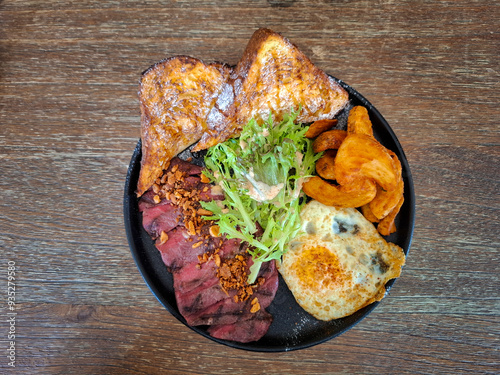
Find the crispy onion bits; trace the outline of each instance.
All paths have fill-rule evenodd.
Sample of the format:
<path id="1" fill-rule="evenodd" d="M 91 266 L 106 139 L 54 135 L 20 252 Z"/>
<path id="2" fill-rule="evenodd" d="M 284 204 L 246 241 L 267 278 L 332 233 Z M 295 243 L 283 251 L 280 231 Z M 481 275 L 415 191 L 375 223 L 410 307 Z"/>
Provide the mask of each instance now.
<path id="1" fill-rule="evenodd" d="M 199 265 L 213 260 L 216 267 L 216 274 L 219 280 L 222 289 L 228 296 L 231 291 L 236 291 L 232 299 L 236 302 L 243 302 L 249 299 L 257 288 L 265 282 L 264 277 L 259 277 L 254 284 L 248 284 L 247 264 L 249 257 L 247 254 L 239 254 L 232 258 L 225 259 L 220 257 L 218 248 L 213 254 L 206 253 L 198 256 Z M 256 296 L 251 302 L 251 308 L 250 312 L 254 313 L 260 310 L 260 305 Z"/>
<path id="2" fill-rule="evenodd" d="M 205 194 L 212 188 L 208 179 L 201 173 L 199 182 L 193 183 L 193 177 L 184 171 L 180 170 L 178 165 L 174 165 L 168 170 L 164 171 L 163 175 L 154 182 L 153 189 L 154 194 L 153 201 L 158 204 L 165 198 L 181 210 L 184 224 L 193 242 L 192 248 L 196 249 L 203 245 L 207 249 L 204 253 L 198 256 L 198 268 L 200 269 L 202 264 L 213 261 L 215 273 L 222 289 L 228 295 L 232 290 L 234 294 L 233 298 L 235 302 L 243 302 L 249 299 L 257 288 L 265 282 L 265 278 L 259 277 L 254 284 L 248 284 L 248 261 L 250 256 L 245 253 L 226 258 L 221 257 L 220 250 L 225 239 L 220 236 L 220 227 L 207 217 L 212 216 L 212 212 L 200 206 L 200 202 Z M 251 302 L 251 312 L 254 313 L 260 310 L 259 300 L 255 297 Z M 160 236 L 160 244 L 165 243 L 168 239 L 168 233 L 162 232 Z"/>

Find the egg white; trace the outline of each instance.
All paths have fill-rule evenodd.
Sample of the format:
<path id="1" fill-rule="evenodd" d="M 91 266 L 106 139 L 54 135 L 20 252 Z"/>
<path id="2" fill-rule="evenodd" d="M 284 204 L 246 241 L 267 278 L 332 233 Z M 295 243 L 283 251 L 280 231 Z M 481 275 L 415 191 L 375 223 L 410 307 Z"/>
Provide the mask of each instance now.
<path id="1" fill-rule="evenodd" d="M 298 303 L 308 312 L 319 320 L 329 321 L 350 315 L 368 304 L 382 299 L 385 294 L 385 285 L 389 280 L 399 276 L 406 257 L 401 248 L 391 243 L 386 242 L 373 225 L 355 208 L 337 208 L 325 205 L 313 200 L 306 205 L 301 213 L 302 227 L 304 234 L 291 241 L 288 250 L 283 257 L 279 270 Z"/>

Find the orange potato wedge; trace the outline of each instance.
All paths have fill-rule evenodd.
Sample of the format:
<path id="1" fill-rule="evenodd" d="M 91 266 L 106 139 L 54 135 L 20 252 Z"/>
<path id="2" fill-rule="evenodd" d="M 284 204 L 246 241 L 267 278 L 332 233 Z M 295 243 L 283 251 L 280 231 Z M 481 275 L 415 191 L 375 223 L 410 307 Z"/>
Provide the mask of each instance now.
<path id="1" fill-rule="evenodd" d="M 337 125 L 338 121 L 337 119 L 324 119 L 322 120 L 318 120 L 312 123 L 309 128 L 305 133 L 305 137 L 310 139 L 315 138 L 321 134 L 322 133 L 330 129 L 334 126 Z"/>
<path id="2" fill-rule="evenodd" d="M 346 137 L 348 131 L 336 129 L 332 130 L 326 131 L 322 133 L 314 140 L 313 145 L 313 152 L 317 153 L 331 149 L 338 149 Z"/>
<path id="3" fill-rule="evenodd" d="M 373 138 L 364 134 L 350 134 L 344 140 L 339 147 L 335 161 L 335 174 L 337 182 L 341 185 L 346 185 L 357 179 L 368 178 L 374 180 L 385 190 L 392 190 L 396 189 L 398 182 L 398 172 L 394 161 L 387 149 Z"/>
<path id="4" fill-rule="evenodd" d="M 328 206 L 345 207 L 360 207 L 368 203 L 375 197 L 377 189 L 375 183 L 368 179 L 364 179 L 356 181 L 352 184 L 344 186 L 338 186 L 331 184 L 317 176 L 314 176 L 307 181 L 303 186 L 303 191 L 310 197 Z"/>
<path id="5" fill-rule="evenodd" d="M 361 212 L 365 218 L 369 221 L 373 223 L 377 223 L 380 222 L 380 218 L 379 220 L 373 213 L 370 208 L 370 204 L 367 204 L 361 207 Z"/>
<path id="6" fill-rule="evenodd" d="M 401 208 L 404 202 L 404 197 L 401 197 L 396 207 L 385 217 L 379 222 L 377 228 L 378 232 L 382 235 L 387 236 L 395 232 L 396 232 L 395 219 Z"/>
<path id="7" fill-rule="evenodd" d="M 395 153 L 389 150 L 387 150 L 391 156 L 396 166 L 397 174 L 397 184 L 395 189 L 391 190 L 384 190 L 379 187 L 377 194 L 373 200 L 369 204 L 371 212 L 379 219 L 382 219 L 388 215 L 398 205 L 400 200 L 404 193 L 404 183 L 402 177 L 402 167 L 400 162 Z"/>
<path id="8" fill-rule="evenodd" d="M 350 111 L 348 116 L 347 129 L 348 134 L 364 134 L 373 137 L 373 133 L 372 124 L 370 120 L 368 112 L 366 108 L 362 106 L 354 106 Z"/>
<path id="9" fill-rule="evenodd" d="M 336 150 L 326 150 L 322 157 L 316 162 L 316 171 L 319 176 L 325 179 L 330 180 L 335 180 L 335 176 L 334 172 L 335 162 Z"/>

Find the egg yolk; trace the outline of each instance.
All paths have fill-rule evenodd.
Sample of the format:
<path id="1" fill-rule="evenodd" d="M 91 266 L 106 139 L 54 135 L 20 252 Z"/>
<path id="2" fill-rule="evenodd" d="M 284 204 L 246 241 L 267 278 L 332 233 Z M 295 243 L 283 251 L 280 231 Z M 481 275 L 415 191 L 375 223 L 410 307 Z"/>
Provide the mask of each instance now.
<path id="1" fill-rule="evenodd" d="M 331 287 L 332 284 L 341 282 L 343 273 L 342 268 L 336 255 L 323 246 L 315 246 L 304 251 L 300 259 L 300 263 L 294 265 L 295 273 L 305 288 L 319 291 L 325 288 Z"/>

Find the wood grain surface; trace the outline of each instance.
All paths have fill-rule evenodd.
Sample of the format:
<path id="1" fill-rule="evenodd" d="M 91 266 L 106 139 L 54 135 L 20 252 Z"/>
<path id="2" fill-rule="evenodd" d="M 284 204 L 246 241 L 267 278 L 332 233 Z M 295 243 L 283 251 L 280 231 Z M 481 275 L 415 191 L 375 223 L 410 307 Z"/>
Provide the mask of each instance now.
<path id="1" fill-rule="evenodd" d="M 500 3 L 492 1 L 382 0 L 262 1 L 60 1 L 0 0 L 0 374 L 477 374 L 500 374 L 499 189 Z M 138 80 L 143 69 L 170 55 L 186 54 L 208 61 L 237 62 L 250 36 L 259 27 L 268 27 L 285 35 L 309 56 L 319 67 L 358 90 L 384 115 L 404 148 L 413 176 L 416 194 L 416 220 L 415 233 L 406 266 L 388 296 L 365 320 L 343 335 L 312 348 L 284 353 L 253 353 L 216 344 L 185 327 L 164 309 L 146 286 L 132 258 L 125 234 L 123 216 L 123 189 L 128 165 L 139 136 Z M 16 310 L 14 327 L 8 320 L 8 262 L 15 262 Z M 15 368 L 9 366 L 9 332 L 15 327 Z"/>

